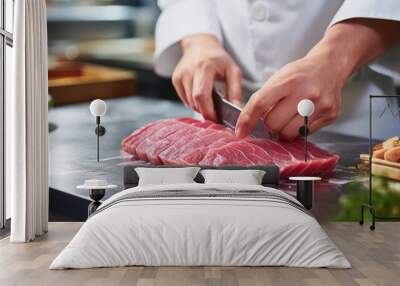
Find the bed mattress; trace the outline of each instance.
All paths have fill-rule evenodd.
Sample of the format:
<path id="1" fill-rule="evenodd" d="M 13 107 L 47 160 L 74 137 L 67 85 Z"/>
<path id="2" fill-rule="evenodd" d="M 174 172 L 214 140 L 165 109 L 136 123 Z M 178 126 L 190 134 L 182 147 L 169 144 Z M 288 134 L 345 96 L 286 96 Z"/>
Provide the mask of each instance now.
<path id="1" fill-rule="evenodd" d="M 159 186 L 144 186 L 128 189 L 113 196 L 104 202 L 96 212 L 86 221 L 73 239 L 51 264 L 50 269 L 108 267 L 136 265 L 155 266 L 280 266 L 350 268 L 350 264 L 342 253 L 330 239 L 312 215 L 294 198 L 276 189 L 261 186 L 230 184 L 198 184 L 195 183 Z"/>

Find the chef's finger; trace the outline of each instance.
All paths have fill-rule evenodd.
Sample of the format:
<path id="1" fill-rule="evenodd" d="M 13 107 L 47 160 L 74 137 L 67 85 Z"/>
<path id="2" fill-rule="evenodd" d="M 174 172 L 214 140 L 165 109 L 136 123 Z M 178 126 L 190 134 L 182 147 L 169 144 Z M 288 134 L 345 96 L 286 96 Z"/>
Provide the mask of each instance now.
<path id="1" fill-rule="evenodd" d="M 292 120 L 297 113 L 297 104 L 300 100 L 295 96 L 289 96 L 284 98 L 272 107 L 271 109 L 264 118 L 264 122 L 267 129 L 272 131 L 278 133 Z"/>
<path id="2" fill-rule="evenodd" d="M 263 90 L 260 90 L 253 94 L 248 102 L 243 109 L 238 119 L 235 130 L 236 134 L 239 138 L 243 138 L 249 135 L 256 125 L 259 118 L 263 116 L 266 112 L 270 110 L 273 105 L 280 100 L 283 96 L 283 92 L 267 89 Z"/>
<path id="3" fill-rule="evenodd" d="M 175 73 L 174 73 L 172 77 L 172 82 L 175 89 L 179 97 L 184 104 L 184 105 L 189 106 L 189 103 L 186 97 L 184 88 L 182 83 L 182 79 L 181 76 Z"/>
<path id="4" fill-rule="evenodd" d="M 194 76 L 193 83 L 193 99 L 198 111 L 202 114 L 205 119 L 209 120 L 216 121 L 216 116 L 213 103 L 212 97 L 212 93 L 213 85 L 215 74 L 215 70 L 211 68 L 207 68 L 200 69 L 196 71 Z"/>
<path id="5" fill-rule="evenodd" d="M 238 106 L 240 106 L 241 101 L 242 97 L 242 85 L 241 87 L 242 75 L 240 69 L 235 65 L 234 65 L 226 70 L 226 81 L 227 99 L 234 104 Z"/>
<path id="6" fill-rule="evenodd" d="M 187 101 L 189 106 L 194 110 L 196 111 L 196 107 L 193 98 L 192 93 L 193 77 L 189 75 L 186 75 L 182 80 L 182 84 L 184 89 L 185 97 Z"/>
<path id="7" fill-rule="evenodd" d="M 309 128 L 310 134 L 314 133 L 320 129 L 327 126 L 336 121 L 336 120 L 338 116 L 335 111 L 331 111 L 328 115 L 322 116 L 311 121 L 309 125 Z"/>
<path id="8" fill-rule="evenodd" d="M 291 141 L 295 139 L 296 137 L 300 135 L 299 132 L 300 127 L 303 125 L 304 125 L 304 119 L 303 117 L 299 115 L 295 115 L 287 125 L 283 128 L 279 134 L 279 137 L 284 140 Z"/>
<path id="9" fill-rule="evenodd" d="M 309 133 L 311 134 L 316 132 L 320 129 L 324 127 L 329 125 L 329 124 L 333 122 L 324 118 L 319 118 L 310 124 L 309 129 Z"/>
<path id="10" fill-rule="evenodd" d="M 300 135 L 300 130 L 299 132 L 300 127 L 304 125 L 304 118 L 297 113 L 290 121 L 288 125 L 285 126 L 279 134 L 282 139 L 286 140 L 291 141 Z M 326 113 L 314 113 L 308 120 L 308 130 L 310 135 L 319 129 L 327 125 L 331 122 L 329 118 Z"/>

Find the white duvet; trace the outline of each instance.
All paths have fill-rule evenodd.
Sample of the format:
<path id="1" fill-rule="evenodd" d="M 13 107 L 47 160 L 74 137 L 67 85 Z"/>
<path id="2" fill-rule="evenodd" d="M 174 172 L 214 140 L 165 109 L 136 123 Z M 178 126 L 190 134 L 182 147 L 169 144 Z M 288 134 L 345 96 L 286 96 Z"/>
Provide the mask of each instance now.
<path id="1" fill-rule="evenodd" d="M 135 187 L 116 194 L 102 204 L 98 213 L 88 219 L 68 245 L 51 264 L 50 269 L 108 267 L 134 265 L 157 266 L 192 266 L 196 265 L 233 266 L 280 266 L 350 268 L 350 264 L 342 253 L 330 239 L 316 220 L 312 216 L 292 205 L 273 200 L 266 200 L 261 198 L 211 197 L 200 197 L 146 198 L 114 202 L 120 198 L 137 192 L 179 190 L 201 191 L 212 188 L 218 191 L 261 190 L 273 195 L 278 195 L 294 203 L 299 204 L 294 198 L 276 189 L 253 185 L 211 184 L 181 184 L 177 185 L 149 186 Z"/>

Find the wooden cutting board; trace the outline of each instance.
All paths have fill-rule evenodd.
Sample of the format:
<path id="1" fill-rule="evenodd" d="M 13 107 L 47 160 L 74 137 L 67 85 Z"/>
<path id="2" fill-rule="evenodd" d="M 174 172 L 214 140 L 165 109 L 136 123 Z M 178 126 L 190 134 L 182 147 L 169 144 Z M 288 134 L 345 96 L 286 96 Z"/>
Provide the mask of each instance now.
<path id="1" fill-rule="evenodd" d="M 372 174 L 375 175 L 383 176 L 388 178 L 396 180 L 400 180 L 400 163 L 392 162 L 380 159 L 374 158 L 372 158 Z M 360 157 L 361 160 L 367 163 L 369 159 L 369 155 L 365 154 L 361 154 Z"/>
<path id="2" fill-rule="evenodd" d="M 100 66 L 84 64 L 81 76 L 75 76 L 49 79 L 49 93 L 52 97 L 55 106 L 65 105 L 67 104 L 90 101 L 98 98 L 103 99 L 130 96 L 135 94 L 136 76 L 134 72 L 118 69 Z"/>

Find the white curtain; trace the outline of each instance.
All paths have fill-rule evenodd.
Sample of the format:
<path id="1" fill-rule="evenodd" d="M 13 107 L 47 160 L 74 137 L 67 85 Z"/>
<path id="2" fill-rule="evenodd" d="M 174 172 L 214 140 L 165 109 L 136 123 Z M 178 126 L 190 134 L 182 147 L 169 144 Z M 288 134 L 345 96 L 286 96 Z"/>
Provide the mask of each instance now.
<path id="1" fill-rule="evenodd" d="M 47 109 L 48 92 L 47 71 L 47 29 L 45 0 L 17 0 L 15 4 L 14 33 L 14 45 L 13 52 L 14 56 L 13 83 L 13 91 L 10 97 L 6 99 L 6 187 L 10 188 L 11 196 L 11 233 L 10 242 L 28 242 L 47 231 L 48 223 L 48 132 Z"/>

